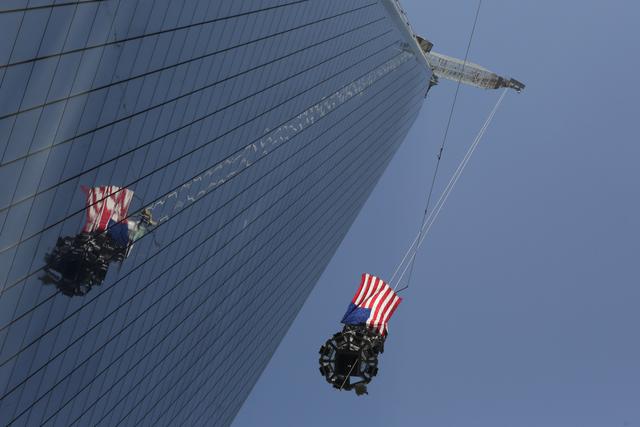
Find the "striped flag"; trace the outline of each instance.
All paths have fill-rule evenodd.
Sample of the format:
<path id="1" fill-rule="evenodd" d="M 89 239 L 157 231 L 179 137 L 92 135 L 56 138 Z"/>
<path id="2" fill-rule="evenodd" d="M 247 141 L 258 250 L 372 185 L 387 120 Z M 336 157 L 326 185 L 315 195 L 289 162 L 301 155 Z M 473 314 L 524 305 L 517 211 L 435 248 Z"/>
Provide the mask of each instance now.
<path id="1" fill-rule="evenodd" d="M 101 232 L 107 229 L 110 221 L 118 223 L 126 218 L 129 206 L 133 197 L 133 191 L 126 189 L 122 189 L 116 186 L 103 186 L 90 188 L 83 186 L 82 189 L 86 195 L 86 222 L 82 231 L 86 233 L 93 232 Z"/>
<path id="2" fill-rule="evenodd" d="M 360 286 L 346 312 L 342 320 L 342 324 L 357 325 L 361 325 L 365 324 L 369 327 L 374 329 L 383 336 L 387 334 L 387 323 L 402 300 L 393 290 L 389 285 L 379 278 L 365 273 L 362 277 Z"/>

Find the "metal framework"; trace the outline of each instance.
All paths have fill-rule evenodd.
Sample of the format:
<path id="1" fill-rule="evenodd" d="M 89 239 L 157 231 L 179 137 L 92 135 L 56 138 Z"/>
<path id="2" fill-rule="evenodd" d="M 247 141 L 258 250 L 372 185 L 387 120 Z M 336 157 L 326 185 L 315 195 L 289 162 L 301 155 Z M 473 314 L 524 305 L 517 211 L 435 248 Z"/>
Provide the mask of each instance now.
<path id="1" fill-rule="evenodd" d="M 320 349 L 320 372 L 333 387 L 339 390 L 354 390 L 357 395 L 367 394 L 366 386 L 378 372 L 378 355 L 383 352 L 385 337 L 363 325 L 345 325 L 342 332 L 334 334 Z"/>
<path id="2" fill-rule="evenodd" d="M 54 284 L 66 296 L 82 296 L 87 294 L 93 286 L 101 285 L 106 276 L 110 262 L 121 262 L 125 257 L 127 248 L 116 244 L 106 233 L 82 233 L 77 235 L 58 238 L 56 246 L 51 252 L 45 255 L 46 266 L 43 270 L 45 274 L 39 278 L 45 284 Z"/>
<path id="3" fill-rule="evenodd" d="M 460 81 L 465 84 L 481 88 L 488 89 L 510 88 L 520 93 L 526 86 L 517 80 L 507 77 L 503 77 L 479 65 L 467 61 L 466 63 L 459 59 L 431 51 L 433 44 L 420 36 L 416 36 L 419 44 L 436 78 L 432 83 L 437 84 L 437 78 L 442 78 L 454 81 Z"/>

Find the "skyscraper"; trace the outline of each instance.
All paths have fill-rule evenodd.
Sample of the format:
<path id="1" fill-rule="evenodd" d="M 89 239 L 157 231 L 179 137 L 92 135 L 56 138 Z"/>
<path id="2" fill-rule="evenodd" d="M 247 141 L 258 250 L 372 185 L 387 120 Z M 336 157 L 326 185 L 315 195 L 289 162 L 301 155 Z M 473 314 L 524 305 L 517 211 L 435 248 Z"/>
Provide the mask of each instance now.
<path id="1" fill-rule="evenodd" d="M 5 0 L 0 6 L 0 213 L 0 423 L 4 425 L 229 425 L 417 115 L 432 74 L 393 0 L 102 0 L 66 1 Z M 104 264 L 103 277 L 78 293 L 45 279 L 53 255 L 65 243 L 86 235 L 98 260 L 105 250 L 97 233 L 87 234 L 92 209 L 104 217 L 109 196 L 130 194 L 120 218 L 105 225 L 111 232 L 123 217 L 125 222 L 149 213 L 156 222 L 150 232 L 130 240 L 125 253 Z M 100 199 L 91 188 L 115 192 Z"/>

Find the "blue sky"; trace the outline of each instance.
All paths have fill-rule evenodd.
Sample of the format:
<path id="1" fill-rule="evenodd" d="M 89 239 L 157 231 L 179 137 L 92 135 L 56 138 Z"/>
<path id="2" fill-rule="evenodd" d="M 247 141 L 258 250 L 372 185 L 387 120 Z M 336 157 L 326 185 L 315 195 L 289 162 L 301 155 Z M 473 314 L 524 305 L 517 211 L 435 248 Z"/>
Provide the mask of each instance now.
<path id="1" fill-rule="evenodd" d="M 363 271 L 389 276 L 417 230 L 456 84 L 443 82 L 431 92 L 414 127 L 371 196 L 236 419 L 233 426 L 384 426 L 411 425 L 485 427 L 589 427 L 640 426 L 640 244 L 639 91 L 637 81 L 640 4 L 630 1 L 535 1 L 484 0 L 469 59 L 528 84 L 522 95 L 509 94 L 418 255 L 412 285 L 393 319 L 379 373 L 365 398 L 332 390 L 317 371 L 317 348 L 340 327 L 338 323 Z M 415 30 L 435 43 L 434 50 L 462 58 L 475 14 L 476 1 L 403 0 Z M 436 189 L 439 194 L 498 97 L 498 93 L 471 88 L 461 89 Z"/>

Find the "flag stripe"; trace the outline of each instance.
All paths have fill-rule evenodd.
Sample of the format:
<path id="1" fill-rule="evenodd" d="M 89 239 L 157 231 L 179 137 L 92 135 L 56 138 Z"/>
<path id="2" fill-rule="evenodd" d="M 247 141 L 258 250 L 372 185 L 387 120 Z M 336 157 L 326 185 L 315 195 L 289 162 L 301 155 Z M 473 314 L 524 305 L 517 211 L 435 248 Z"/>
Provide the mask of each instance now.
<path id="1" fill-rule="evenodd" d="M 122 189 L 116 186 L 101 186 L 92 188 L 82 187 L 82 190 L 86 193 L 87 215 L 85 224 L 83 228 L 83 232 L 105 231 L 108 227 L 109 221 L 120 222 L 126 218 L 129 206 L 133 197 L 133 191 L 126 189 Z"/>
<path id="2" fill-rule="evenodd" d="M 366 302 L 372 293 L 373 289 L 373 280 L 375 276 L 368 276 L 367 281 L 365 294 L 363 298 L 360 301 L 358 305 L 365 307 Z"/>
<path id="3" fill-rule="evenodd" d="M 376 310 L 379 306 L 381 302 L 386 296 L 391 289 L 383 282 L 381 281 L 382 282 L 382 286 L 378 292 L 376 297 L 372 304 L 372 308 L 375 313 Z"/>
<path id="4" fill-rule="evenodd" d="M 384 330 L 386 334 L 388 321 L 401 301 L 401 299 L 396 295 L 395 295 L 392 301 L 392 302 L 388 308 L 385 312 L 381 321 L 381 324 L 384 326 Z"/>
<path id="5" fill-rule="evenodd" d="M 358 305 L 363 294 L 366 283 L 368 280 L 368 274 L 362 274 L 361 283 L 359 288 L 352 302 L 357 305 Z"/>
<path id="6" fill-rule="evenodd" d="M 376 295 L 378 291 L 379 287 L 379 282 L 377 279 L 377 277 L 373 276 L 370 282 L 370 291 L 367 295 L 366 299 L 363 302 L 363 307 L 366 308 L 371 308 L 371 302 L 372 300 Z"/>
<path id="7" fill-rule="evenodd" d="M 375 318 L 375 324 L 378 325 L 384 325 L 383 321 L 382 323 L 383 317 L 383 313 L 387 311 L 386 310 L 390 302 L 393 298 L 395 294 L 390 288 L 389 291 L 386 295 L 379 309 Z"/>
<path id="8" fill-rule="evenodd" d="M 370 310 L 365 324 L 383 335 L 387 334 L 387 324 L 401 300 L 395 293 L 393 289 L 381 279 L 375 276 L 366 273 L 362 275 L 360 285 L 351 302 L 358 307 Z"/>
<path id="9" fill-rule="evenodd" d="M 373 306 L 372 312 L 372 316 L 370 318 L 370 324 L 378 329 L 382 334 L 382 330 L 380 330 L 380 314 L 384 306 L 384 304 L 393 292 L 390 287 L 386 286 L 385 285 L 385 289 L 380 293 Z"/>

